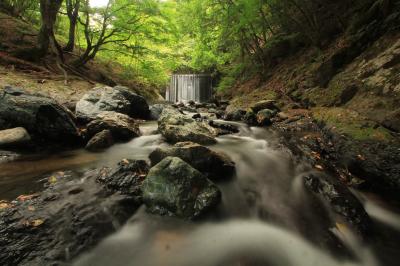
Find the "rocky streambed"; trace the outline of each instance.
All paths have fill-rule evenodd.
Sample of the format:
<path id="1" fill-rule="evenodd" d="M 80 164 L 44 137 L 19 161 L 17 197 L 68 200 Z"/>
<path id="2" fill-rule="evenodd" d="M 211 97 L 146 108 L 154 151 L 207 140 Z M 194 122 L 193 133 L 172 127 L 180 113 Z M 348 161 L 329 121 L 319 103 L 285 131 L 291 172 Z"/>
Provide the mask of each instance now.
<path id="1" fill-rule="evenodd" d="M 68 110 L 51 99 L 38 95 L 30 95 L 17 88 L 6 88 L 0 99 L 0 124 L 2 129 L 15 130 L 18 134 L 0 131 L 0 148 L 14 151 L 1 152 L 0 177 L 5 188 L 0 205 L 0 243 L 2 250 L 0 261 L 2 265 L 198 265 L 200 260 L 203 265 L 322 265 L 342 265 L 343 261 L 351 265 L 397 265 L 399 221 L 395 196 L 378 199 L 358 189 L 365 189 L 377 193 L 398 191 L 397 158 L 398 150 L 387 147 L 391 157 L 370 157 L 367 152 L 351 151 L 343 155 L 343 139 L 316 122 L 306 110 L 296 109 L 282 112 L 274 101 L 261 101 L 248 110 L 226 112 L 227 102 L 147 105 L 143 98 L 122 87 L 105 87 L 92 90 L 76 104 L 76 110 Z M 371 167 L 371 158 L 378 158 L 388 165 L 386 176 L 381 174 L 382 165 L 377 160 Z M 142 122 L 146 118 L 157 122 Z M 378 171 L 374 175 L 369 168 Z"/>

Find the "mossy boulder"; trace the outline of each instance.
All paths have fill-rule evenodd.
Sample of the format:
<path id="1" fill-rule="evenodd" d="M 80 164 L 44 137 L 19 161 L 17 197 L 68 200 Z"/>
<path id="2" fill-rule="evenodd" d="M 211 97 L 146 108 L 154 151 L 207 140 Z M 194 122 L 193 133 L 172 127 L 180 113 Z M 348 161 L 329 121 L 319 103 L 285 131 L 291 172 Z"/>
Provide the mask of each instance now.
<path id="1" fill-rule="evenodd" d="M 250 111 L 249 109 L 243 118 L 243 120 L 247 125 L 252 126 L 256 126 L 258 125 L 257 120 L 257 118 L 256 113 L 254 113 L 250 108 Z"/>
<path id="2" fill-rule="evenodd" d="M 164 108 L 160 117 L 158 121 L 158 127 L 159 131 L 163 136 L 167 142 L 172 143 L 187 141 L 192 141 L 200 144 L 207 145 L 217 143 L 215 138 L 218 134 L 218 130 L 208 125 L 207 121 L 198 121 L 184 114 L 180 113 L 177 109 L 173 108 Z"/>
<path id="3" fill-rule="evenodd" d="M 258 112 L 256 117 L 258 125 L 263 126 L 267 126 L 272 124 L 272 118 L 276 116 L 277 112 L 273 110 L 268 109 L 264 109 Z"/>
<path id="4" fill-rule="evenodd" d="M 135 120 L 127 115 L 111 111 L 104 111 L 106 112 L 101 112 L 96 116 L 95 120 L 91 121 L 87 126 L 88 137 L 91 137 L 100 132 L 104 130 L 109 130 L 111 133 L 114 140 L 119 141 L 128 141 L 132 139 L 141 135 L 138 125 Z"/>
<path id="5" fill-rule="evenodd" d="M 152 165 L 155 165 L 165 158 L 169 156 L 177 157 L 183 160 L 212 180 L 219 180 L 231 177 L 235 171 L 235 165 L 226 154 L 213 151 L 206 147 L 192 142 L 183 142 L 175 144 L 173 147 L 167 148 L 158 148 L 149 155 Z"/>
<path id="6" fill-rule="evenodd" d="M 245 115 L 246 115 L 246 111 L 241 109 L 235 109 L 237 110 L 227 111 L 224 118 L 224 119 L 230 121 L 241 121 L 243 120 Z"/>
<path id="7" fill-rule="evenodd" d="M 151 168 L 142 186 L 143 196 L 143 200 L 149 212 L 161 215 L 175 216 L 186 219 L 192 219 L 198 217 L 218 204 L 221 199 L 221 194 L 217 186 L 210 181 L 202 174 L 181 159 L 176 157 L 167 157 L 155 166 Z"/>

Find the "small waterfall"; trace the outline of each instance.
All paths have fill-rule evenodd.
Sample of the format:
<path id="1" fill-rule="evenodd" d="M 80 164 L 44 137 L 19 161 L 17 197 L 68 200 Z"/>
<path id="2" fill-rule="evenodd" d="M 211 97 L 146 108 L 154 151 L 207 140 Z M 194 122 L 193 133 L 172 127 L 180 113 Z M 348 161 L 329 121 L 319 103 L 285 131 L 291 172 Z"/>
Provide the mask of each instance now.
<path id="1" fill-rule="evenodd" d="M 207 74 L 172 74 L 170 85 L 166 92 L 166 100 L 172 102 L 188 102 L 186 101 L 204 102 L 208 101 L 212 96 L 212 80 L 211 75 Z"/>

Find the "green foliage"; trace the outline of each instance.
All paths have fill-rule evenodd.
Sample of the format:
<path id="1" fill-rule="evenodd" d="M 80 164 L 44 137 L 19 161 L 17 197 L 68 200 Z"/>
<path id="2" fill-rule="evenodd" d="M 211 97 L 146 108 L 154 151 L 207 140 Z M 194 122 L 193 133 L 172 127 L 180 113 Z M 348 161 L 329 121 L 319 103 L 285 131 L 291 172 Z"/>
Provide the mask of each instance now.
<path id="1" fill-rule="evenodd" d="M 89 60 L 96 57 L 106 62 L 117 62 L 124 67 L 123 76 L 128 79 L 132 79 L 160 87 L 164 87 L 171 73 L 187 69 L 198 72 L 208 72 L 220 77 L 219 90 L 225 91 L 234 85 L 236 81 L 246 79 L 256 74 L 262 75 L 282 58 L 296 51 L 301 43 L 320 47 L 328 39 L 334 37 L 334 33 L 344 30 L 348 24 L 353 10 L 365 9 L 365 1 L 329 0 L 152 0 L 109 0 L 108 6 L 93 8 L 87 5 L 87 0 L 75 0 L 81 3 L 78 21 L 83 22 L 87 19 L 87 28 L 84 23 L 77 23 L 75 44 L 79 49 L 74 50 L 81 56 L 91 47 Z M 20 10 L 20 14 L 26 17 L 28 13 L 37 18 L 39 13 L 38 0 L 4 0 L 0 7 L 14 8 Z M 57 38 L 60 43 L 68 43 L 69 22 L 65 4 L 58 17 L 56 28 Z M 98 50 L 90 46 L 99 44 Z M 25 5 L 30 8 L 16 8 Z"/>

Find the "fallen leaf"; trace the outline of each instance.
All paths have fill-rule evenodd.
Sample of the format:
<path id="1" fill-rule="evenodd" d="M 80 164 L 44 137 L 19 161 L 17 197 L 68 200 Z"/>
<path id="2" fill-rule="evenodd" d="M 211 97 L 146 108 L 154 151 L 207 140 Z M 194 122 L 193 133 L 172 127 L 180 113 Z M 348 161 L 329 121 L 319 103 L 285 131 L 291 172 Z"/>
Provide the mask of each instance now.
<path id="1" fill-rule="evenodd" d="M 321 160 L 321 155 L 318 153 L 314 151 L 311 152 L 311 153 L 314 158 L 318 160 Z"/>
<path id="2" fill-rule="evenodd" d="M 323 166 L 319 165 L 315 165 L 315 168 L 319 170 L 324 170 Z"/>
<path id="3" fill-rule="evenodd" d="M 13 205 L 10 203 L 6 201 L 2 201 L 4 200 L 0 201 L 0 210 L 8 208 L 11 208 Z"/>
<path id="4" fill-rule="evenodd" d="M 44 222 L 44 220 L 40 219 L 36 219 L 31 221 L 27 220 L 23 220 L 22 223 L 24 226 L 29 227 L 37 227 L 43 224 Z"/>
<path id="5" fill-rule="evenodd" d="M 347 225 L 346 224 L 337 222 L 336 224 L 336 228 L 342 233 L 345 234 L 349 232 L 350 231 Z"/>
<path id="6" fill-rule="evenodd" d="M 39 196 L 38 194 L 33 194 L 29 195 L 22 195 L 18 196 L 16 200 L 18 201 L 22 201 L 22 202 L 33 199 Z"/>
<path id="7" fill-rule="evenodd" d="M 44 223 L 45 222 L 41 219 L 36 219 L 32 221 L 31 224 L 33 227 L 37 227 Z"/>
<path id="8" fill-rule="evenodd" d="M 57 182 L 57 178 L 53 175 L 54 176 L 50 176 L 48 180 L 49 183 L 52 184 L 56 183 Z"/>
<path id="9" fill-rule="evenodd" d="M 360 160 L 365 161 L 366 159 L 363 155 L 359 154 L 358 153 L 357 158 Z"/>
<path id="10" fill-rule="evenodd" d="M 123 159 L 122 162 L 125 164 L 129 164 L 129 161 L 127 159 Z"/>

